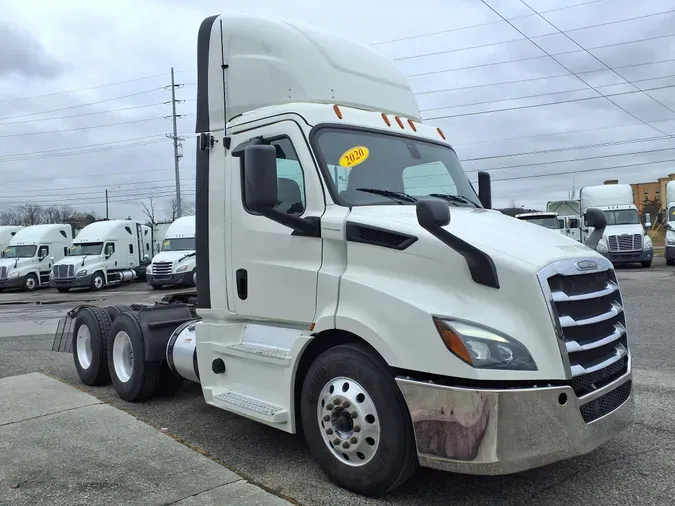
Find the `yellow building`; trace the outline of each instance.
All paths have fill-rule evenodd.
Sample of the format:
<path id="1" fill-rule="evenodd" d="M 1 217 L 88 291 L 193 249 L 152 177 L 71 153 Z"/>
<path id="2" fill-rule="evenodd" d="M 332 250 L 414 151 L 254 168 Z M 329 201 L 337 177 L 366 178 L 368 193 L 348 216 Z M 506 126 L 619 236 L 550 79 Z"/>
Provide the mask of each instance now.
<path id="1" fill-rule="evenodd" d="M 634 183 L 630 185 L 632 187 L 634 204 L 642 215 L 642 210 L 644 200 L 659 200 L 661 203 L 661 209 L 664 210 L 667 204 L 665 201 L 665 188 L 667 183 L 672 180 L 675 180 L 675 174 L 670 174 L 666 177 L 660 178 L 654 182 Z M 618 179 L 604 181 L 604 184 L 617 184 L 619 183 Z"/>

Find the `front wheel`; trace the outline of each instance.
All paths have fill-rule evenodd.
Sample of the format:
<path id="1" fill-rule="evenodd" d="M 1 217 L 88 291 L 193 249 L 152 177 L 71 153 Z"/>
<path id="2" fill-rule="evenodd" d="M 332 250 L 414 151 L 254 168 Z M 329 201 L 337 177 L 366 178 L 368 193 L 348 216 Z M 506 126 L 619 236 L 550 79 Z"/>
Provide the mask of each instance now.
<path id="1" fill-rule="evenodd" d="M 666 264 L 669 266 L 671 266 L 675 265 L 675 259 L 666 258 Z"/>
<path id="2" fill-rule="evenodd" d="M 301 402 L 301 414 L 305 437 L 313 456 L 327 476 L 341 487 L 360 494 L 373 496 L 382 494 L 399 486 L 412 476 L 418 465 L 414 435 L 408 409 L 391 372 L 378 356 L 365 347 L 357 344 L 345 344 L 328 350 L 318 357 L 311 366 L 303 383 Z"/>
<path id="3" fill-rule="evenodd" d="M 36 290 L 38 286 L 38 282 L 37 277 L 33 274 L 29 274 L 25 276 L 23 284 L 23 290 L 26 291 L 31 292 Z"/>
<path id="4" fill-rule="evenodd" d="M 97 272 L 92 276 L 91 283 L 91 288 L 92 290 L 97 291 L 102 290 L 105 285 L 105 279 L 102 273 L 101 272 Z"/>
<path id="5" fill-rule="evenodd" d="M 652 262 L 653 261 L 644 261 L 640 263 L 643 268 L 649 268 L 651 266 Z"/>

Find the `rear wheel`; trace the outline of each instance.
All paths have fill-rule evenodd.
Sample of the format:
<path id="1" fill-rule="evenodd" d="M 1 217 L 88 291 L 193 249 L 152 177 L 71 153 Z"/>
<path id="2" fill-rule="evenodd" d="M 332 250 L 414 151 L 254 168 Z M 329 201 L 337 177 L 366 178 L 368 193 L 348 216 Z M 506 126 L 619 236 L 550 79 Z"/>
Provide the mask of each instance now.
<path id="1" fill-rule="evenodd" d="M 396 488 L 412 476 L 418 465 L 414 435 L 407 407 L 388 367 L 381 359 L 367 348 L 357 344 L 346 344 L 330 349 L 319 356 L 311 366 L 303 382 L 301 402 L 302 425 L 311 453 L 328 477 L 342 487 L 357 493 L 367 495 L 378 495 Z"/>
<path id="2" fill-rule="evenodd" d="M 105 309 L 112 323 L 121 313 L 128 311 L 132 311 L 128 306 L 124 305 L 116 305 L 112 306 L 106 306 Z"/>
<path id="3" fill-rule="evenodd" d="M 151 397 L 156 391 L 160 376 L 162 361 L 145 362 L 145 349 L 143 331 L 137 318 L 132 312 L 124 312 L 115 319 L 110 331 L 111 342 L 108 348 L 108 361 L 113 385 L 120 398 L 129 401 L 140 401 Z"/>
<path id="4" fill-rule="evenodd" d="M 101 308 L 95 307 L 88 307 L 79 311 L 74 324 L 72 350 L 76 369 L 79 377 L 83 384 L 91 386 L 99 386 L 110 382 L 107 354 L 107 342 L 111 324 L 107 312 Z"/>

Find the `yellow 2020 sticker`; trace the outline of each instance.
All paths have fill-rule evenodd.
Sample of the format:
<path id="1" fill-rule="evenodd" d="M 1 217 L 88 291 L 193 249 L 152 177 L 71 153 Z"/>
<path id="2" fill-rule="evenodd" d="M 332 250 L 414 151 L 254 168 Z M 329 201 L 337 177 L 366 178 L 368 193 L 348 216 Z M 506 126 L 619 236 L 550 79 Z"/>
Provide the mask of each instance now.
<path id="1" fill-rule="evenodd" d="M 339 164 L 340 166 L 350 168 L 360 164 L 364 162 L 369 156 L 369 151 L 367 147 L 363 146 L 357 146 L 348 150 L 340 157 Z"/>

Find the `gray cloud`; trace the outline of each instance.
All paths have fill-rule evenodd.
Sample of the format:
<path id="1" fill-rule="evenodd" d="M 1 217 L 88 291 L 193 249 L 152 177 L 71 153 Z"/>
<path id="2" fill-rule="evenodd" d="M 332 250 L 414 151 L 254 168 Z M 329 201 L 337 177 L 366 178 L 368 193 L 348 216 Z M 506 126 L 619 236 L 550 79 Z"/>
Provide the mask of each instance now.
<path id="1" fill-rule="evenodd" d="M 0 21 L 0 41 L 2 41 L 2 50 L 0 50 L 0 79 L 15 76 L 32 79 L 37 78 L 50 79 L 58 76 L 63 70 L 61 63 L 49 53 L 33 34 L 11 23 Z"/>

